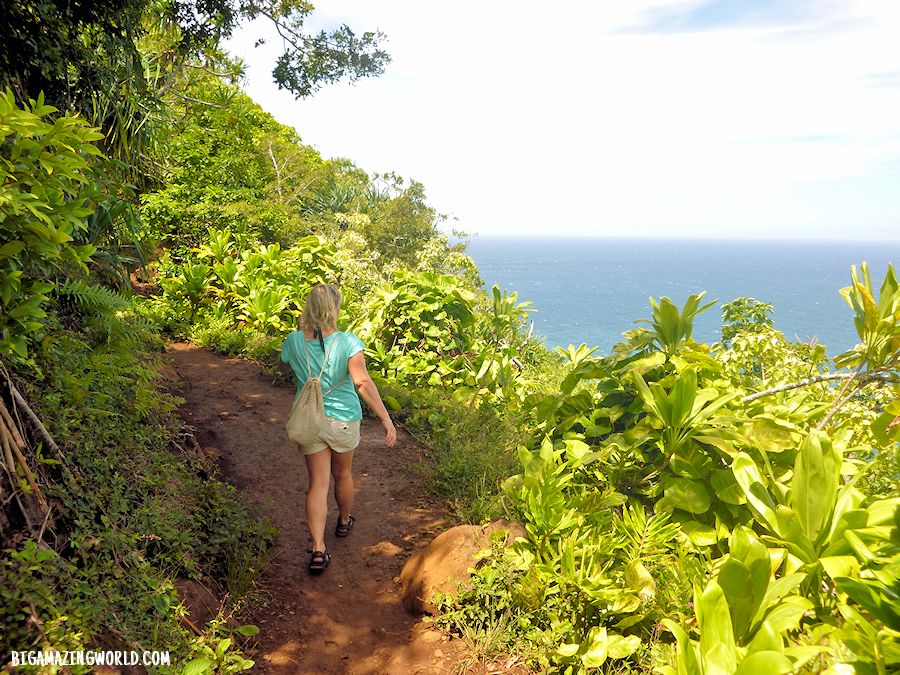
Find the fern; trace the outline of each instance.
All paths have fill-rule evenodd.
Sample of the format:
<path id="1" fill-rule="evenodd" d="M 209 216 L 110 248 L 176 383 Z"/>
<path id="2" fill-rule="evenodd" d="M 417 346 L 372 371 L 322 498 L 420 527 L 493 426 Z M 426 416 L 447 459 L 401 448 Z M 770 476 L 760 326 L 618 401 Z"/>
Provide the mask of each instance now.
<path id="1" fill-rule="evenodd" d="M 156 332 L 156 326 L 142 318 L 124 320 L 116 316 L 107 314 L 98 314 L 87 318 L 84 323 L 85 327 L 92 332 L 95 343 L 104 343 L 108 345 L 116 345 L 131 346 L 146 342 L 149 336 Z"/>
<path id="2" fill-rule="evenodd" d="M 621 518 L 615 520 L 615 528 L 623 557 L 627 560 L 645 560 L 657 557 L 667 552 L 674 544 L 674 540 L 679 530 L 678 524 L 669 523 L 669 515 L 665 513 L 657 513 L 648 518 L 642 506 L 637 505 L 624 507 Z"/>
<path id="3" fill-rule="evenodd" d="M 68 299 L 76 304 L 84 311 L 97 314 L 107 315 L 130 308 L 130 303 L 127 298 L 115 292 L 100 286 L 88 284 L 80 280 L 69 279 L 57 286 L 56 293 L 58 297 Z"/>

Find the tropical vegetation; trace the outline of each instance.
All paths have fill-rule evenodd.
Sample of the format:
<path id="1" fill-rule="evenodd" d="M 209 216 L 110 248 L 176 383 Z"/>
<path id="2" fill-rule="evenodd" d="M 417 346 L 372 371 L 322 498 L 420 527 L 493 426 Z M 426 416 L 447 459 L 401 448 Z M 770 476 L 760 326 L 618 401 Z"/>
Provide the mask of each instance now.
<path id="1" fill-rule="evenodd" d="M 307 35 L 301 23 L 313 8 L 302 2 L 193 2 L 41 3 L 13 0 L 0 13 L 10 39 L 0 50 L 0 393 L 3 409 L 32 411 L 29 423 L 3 419 L 0 525 L 0 652 L 26 645 L 54 649 L 161 643 L 191 657 L 190 672 L 235 672 L 253 667 L 242 651 L 257 627 L 228 620 L 256 601 L 253 589 L 274 533 L 195 447 L 175 411 L 179 401 L 161 363 L 164 341 L 174 337 L 273 367 L 282 338 L 295 327 L 307 290 L 317 283 L 335 282 L 345 289 L 342 325 L 363 337 L 370 369 L 394 414 L 427 447 L 421 471 L 436 499 L 446 500 L 461 521 L 479 523 L 501 516 L 521 522 L 527 535 L 508 547 L 499 539 L 481 554 L 468 582 L 442 600 L 436 625 L 467 640 L 474 655 L 517 654 L 537 671 L 698 673 L 893 672 L 900 662 L 900 498 L 897 479 L 900 432 L 900 291 L 893 267 L 878 281 L 862 263 L 842 291 L 859 345 L 833 358 L 822 345 L 792 342 L 775 328 L 773 306 L 749 297 L 723 303 L 721 341 L 705 345 L 692 339 L 695 316 L 714 307 L 699 290 L 679 305 L 669 298 L 651 298 L 647 317 L 606 356 L 585 345 L 549 351 L 530 329 L 530 307 L 512 291 L 483 285 L 460 232 L 448 237 L 421 184 L 387 173 L 370 175 L 345 159 L 326 159 L 247 97 L 236 84 L 241 66 L 222 55 L 218 44 L 242 20 L 265 15 L 288 37 L 273 77 L 299 96 L 333 80 L 377 74 L 387 61 L 376 34 Z M 206 626 L 190 626 L 176 589 L 178 579 L 204 580 L 227 589 L 230 600 Z"/>

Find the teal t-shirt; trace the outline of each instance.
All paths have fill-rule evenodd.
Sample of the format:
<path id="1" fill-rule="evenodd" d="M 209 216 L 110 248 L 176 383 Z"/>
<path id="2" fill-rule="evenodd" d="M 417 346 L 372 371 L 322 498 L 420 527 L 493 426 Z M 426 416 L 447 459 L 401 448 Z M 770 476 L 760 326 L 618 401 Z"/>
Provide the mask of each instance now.
<path id="1" fill-rule="evenodd" d="M 328 354 L 328 361 L 321 378 L 321 384 L 324 397 L 324 411 L 326 416 L 343 421 L 351 421 L 363 419 L 360 401 L 348 369 L 348 358 L 364 350 L 364 343 L 353 333 L 337 331 L 324 338 L 325 349 Z M 303 331 L 296 331 L 289 334 L 284 341 L 281 348 L 281 360 L 291 366 L 298 383 L 297 394 L 309 376 L 305 350 L 308 350 L 309 366 L 314 375 L 318 375 L 322 368 L 325 355 L 318 339 L 306 340 Z"/>

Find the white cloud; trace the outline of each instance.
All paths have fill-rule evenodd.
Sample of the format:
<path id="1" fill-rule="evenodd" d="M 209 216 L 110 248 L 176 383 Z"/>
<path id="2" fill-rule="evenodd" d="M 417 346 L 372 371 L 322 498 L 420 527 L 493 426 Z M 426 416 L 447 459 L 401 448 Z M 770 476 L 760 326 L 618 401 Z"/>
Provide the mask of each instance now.
<path id="1" fill-rule="evenodd" d="M 248 94 L 328 156 L 347 156 L 368 171 L 393 170 L 424 182 L 431 200 L 441 211 L 456 213 L 463 228 L 480 232 L 654 234 L 737 236 L 847 236 L 894 236 L 900 231 L 900 190 L 888 188 L 900 175 L 900 53 L 896 49 L 900 13 L 893 3 L 851 2 L 802 22 L 748 22 L 715 29 L 648 32 L 638 26 L 649 11 L 702 5 L 669 2 L 540 4 L 532 2 L 322 2 L 311 24 L 315 29 L 345 22 L 357 30 L 382 29 L 394 62 L 381 78 L 325 88 L 309 100 L 298 101 L 273 86 L 269 73 L 278 45 L 252 49 L 265 24 L 251 25 L 232 41 L 231 50 L 249 62 Z"/>

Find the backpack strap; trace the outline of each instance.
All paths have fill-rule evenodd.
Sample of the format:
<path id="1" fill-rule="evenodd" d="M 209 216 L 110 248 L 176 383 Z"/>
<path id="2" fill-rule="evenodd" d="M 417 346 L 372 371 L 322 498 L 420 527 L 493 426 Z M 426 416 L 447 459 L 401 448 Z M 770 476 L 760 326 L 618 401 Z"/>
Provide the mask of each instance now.
<path id="1" fill-rule="evenodd" d="M 343 381 L 346 377 L 347 373 L 343 374 L 336 384 L 329 389 L 328 391 L 323 394 L 323 398 L 329 394 L 337 388 Z"/>
<path id="2" fill-rule="evenodd" d="M 327 363 L 328 358 L 336 341 L 334 339 L 324 354 L 322 367 L 318 376 L 319 380 L 323 376 Z M 307 378 L 311 377 L 311 371 L 309 359 L 309 353 L 308 346 L 304 335 L 302 339 L 306 361 L 307 369 Z M 338 384 L 343 380 L 343 376 L 338 383 Z M 335 388 L 331 388 L 328 393 Z"/>
<path id="3" fill-rule="evenodd" d="M 305 355 L 307 368 L 307 380 L 311 375 L 311 370 L 309 360 L 308 348 L 306 342 L 305 335 L 301 336 L 301 341 L 303 345 L 303 350 Z"/>

